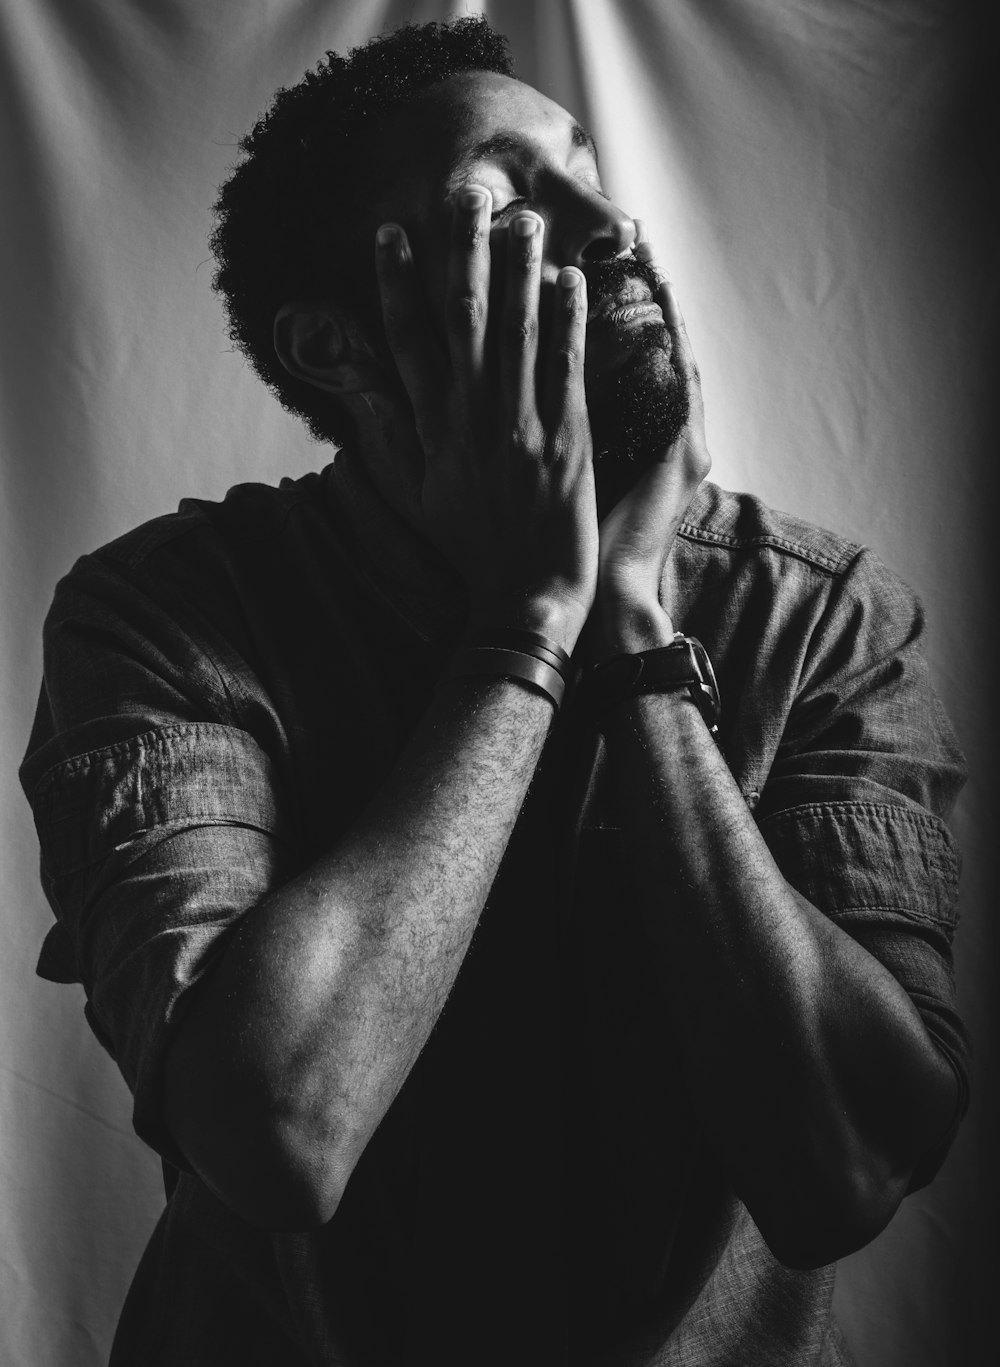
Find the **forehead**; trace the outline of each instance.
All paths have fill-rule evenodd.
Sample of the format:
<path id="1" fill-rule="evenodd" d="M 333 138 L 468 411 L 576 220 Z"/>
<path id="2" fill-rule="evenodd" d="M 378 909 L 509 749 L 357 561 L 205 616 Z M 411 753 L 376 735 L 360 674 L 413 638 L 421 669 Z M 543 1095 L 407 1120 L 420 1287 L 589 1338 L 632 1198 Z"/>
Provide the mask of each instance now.
<path id="1" fill-rule="evenodd" d="M 479 161 L 516 159 L 525 163 L 540 162 L 551 158 L 565 162 L 576 149 L 584 148 L 597 155 L 591 137 L 566 110 L 529 85 L 495 73 L 471 72 L 454 76 L 421 92 L 393 129 L 398 164 L 425 183 L 431 178 L 440 187 L 455 191 Z"/>

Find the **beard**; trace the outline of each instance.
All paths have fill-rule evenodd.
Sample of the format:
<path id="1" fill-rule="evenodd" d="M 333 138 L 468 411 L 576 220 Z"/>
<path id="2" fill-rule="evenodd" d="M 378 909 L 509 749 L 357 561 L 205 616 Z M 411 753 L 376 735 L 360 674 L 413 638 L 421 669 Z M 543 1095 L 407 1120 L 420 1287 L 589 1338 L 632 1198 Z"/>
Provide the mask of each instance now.
<path id="1" fill-rule="evenodd" d="M 600 330 L 593 349 L 599 353 L 596 362 L 585 369 L 587 402 L 594 448 L 595 472 L 598 478 L 611 483 L 632 482 L 681 434 L 688 420 L 690 403 L 687 380 L 673 364 L 671 336 L 665 322 L 652 314 L 648 319 L 618 325 L 613 319 L 599 318 L 588 323 L 588 363 L 591 350 L 591 329 Z M 654 300 L 660 282 L 654 268 L 632 256 L 583 267 L 593 308 L 600 310 L 601 300 L 617 295 L 638 281 Z"/>

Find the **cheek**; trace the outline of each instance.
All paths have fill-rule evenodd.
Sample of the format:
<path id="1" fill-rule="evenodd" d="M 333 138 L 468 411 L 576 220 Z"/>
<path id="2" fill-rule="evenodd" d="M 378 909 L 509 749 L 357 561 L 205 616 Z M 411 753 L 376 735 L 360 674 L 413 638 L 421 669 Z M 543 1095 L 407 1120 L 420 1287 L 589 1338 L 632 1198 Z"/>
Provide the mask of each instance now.
<path id="1" fill-rule="evenodd" d="M 423 300 L 441 347 L 447 350 L 446 324 L 449 294 L 457 285 L 451 277 L 450 247 L 451 217 L 445 217 L 430 230 L 415 224 L 408 226 L 404 221 L 414 258 Z M 490 231 L 489 286 L 487 300 L 487 362 L 496 374 L 503 331 L 502 324 L 507 289 L 508 269 L 508 236 L 505 226 Z M 553 269 L 542 264 L 543 274 L 553 274 L 553 279 L 544 279 L 540 287 L 538 312 L 540 365 L 547 354 L 553 330 L 553 314 L 556 291 Z"/>
<path id="2" fill-rule="evenodd" d="M 449 285 L 448 258 L 444 248 L 448 238 L 437 237 L 414 245 L 414 258 L 423 295 L 423 301 L 430 314 L 435 327 L 443 333 Z"/>
<path id="3" fill-rule="evenodd" d="M 626 393 L 638 399 L 654 402 L 674 392 L 682 381 L 673 366 L 669 354 L 669 338 L 663 326 L 650 325 L 645 335 L 623 342 L 599 332 L 588 346 L 585 372 L 588 402 L 600 408 L 613 407 Z"/>
<path id="4" fill-rule="evenodd" d="M 405 231 L 413 261 L 417 285 L 417 301 L 419 306 L 431 320 L 435 330 L 443 335 L 451 226 L 451 215 L 438 212 L 432 215 L 423 213 L 419 204 L 404 209 L 400 203 L 385 203 L 380 206 L 383 216 L 378 220 L 398 223 Z"/>

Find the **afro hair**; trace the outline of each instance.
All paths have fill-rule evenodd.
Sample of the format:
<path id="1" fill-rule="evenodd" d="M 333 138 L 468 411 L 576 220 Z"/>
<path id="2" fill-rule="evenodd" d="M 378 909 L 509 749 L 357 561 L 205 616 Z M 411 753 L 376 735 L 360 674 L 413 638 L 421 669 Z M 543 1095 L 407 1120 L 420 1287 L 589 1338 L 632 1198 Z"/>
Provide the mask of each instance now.
<path id="1" fill-rule="evenodd" d="M 333 299 L 364 319 L 375 296 L 374 265 L 358 270 L 373 254 L 350 231 L 378 179 L 379 164 L 372 158 L 372 139 L 394 113 L 423 89 L 461 72 L 478 71 L 514 75 L 507 41 L 478 15 L 440 24 L 407 25 L 376 37 L 343 57 L 332 51 L 295 86 L 279 89 L 266 112 L 238 144 L 243 156 L 219 191 L 210 243 L 217 265 L 213 286 L 224 299 L 231 340 L 285 408 L 304 419 L 315 439 L 342 444 L 350 436 L 342 413 L 320 390 L 288 373 L 272 346 L 275 314 L 283 304 L 298 299 Z"/>

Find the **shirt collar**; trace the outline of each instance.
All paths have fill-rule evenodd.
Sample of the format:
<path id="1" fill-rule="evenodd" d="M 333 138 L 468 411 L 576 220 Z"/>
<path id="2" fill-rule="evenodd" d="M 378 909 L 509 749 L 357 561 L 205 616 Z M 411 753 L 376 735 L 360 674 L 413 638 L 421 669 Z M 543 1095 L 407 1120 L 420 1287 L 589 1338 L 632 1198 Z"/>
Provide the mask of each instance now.
<path id="1" fill-rule="evenodd" d="M 460 631 L 467 614 L 466 597 L 456 572 L 428 541 L 420 537 L 384 499 L 364 469 L 363 461 L 354 450 L 341 449 L 323 473 L 326 498 L 335 524 L 357 573 L 400 619 L 424 641 L 433 641 Z"/>

